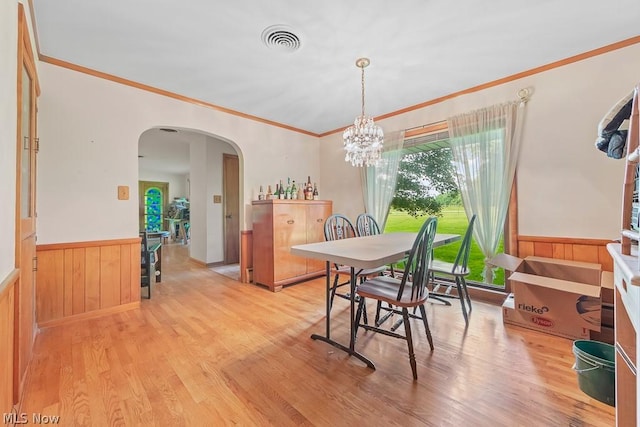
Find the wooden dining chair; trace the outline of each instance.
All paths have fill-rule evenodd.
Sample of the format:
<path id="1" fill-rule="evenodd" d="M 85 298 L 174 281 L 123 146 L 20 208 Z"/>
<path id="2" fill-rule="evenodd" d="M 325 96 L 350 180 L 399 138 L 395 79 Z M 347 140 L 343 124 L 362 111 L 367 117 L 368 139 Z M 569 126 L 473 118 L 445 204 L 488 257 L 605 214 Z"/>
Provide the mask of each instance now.
<path id="1" fill-rule="evenodd" d="M 418 233 L 408 256 L 406 265 L 401 278 L 382 276 L 371 278 L 359 285 L 358 294 L 360 298 L 356 318 L 356 335 L 359 328 L 406 340 L 408 347 L 409 358 L 414 380 L 417 380 L 417 370 L 411 328 L 409 319 L 414 318 L 422 320 L 431 350 L 434 349 L 432 336 L 429 327 L 426 314 L 425 303 L 430 295 L 427 285 L 432 257 L 433 244 L 437 226 L 437 221 L 436 217 L 430 217 L 424 223 Z M 372 299 L 388 303 L 393 306 L 394 312 L 402 315 L 405 335 L 401 335 L 394 330 L 384 329 L 377 325 L 360 324 L 360 320 L 363 316 L 366 309 L 365 299 Z M 410 313 L 409 309 L 417 308 L 420 310 L 420 314 Z"/>
<path id="2" fill-rule="evenodd" d="M 347 217 L 341 214 L 332 214 L 326 219 L 324 227 L 325 240 L 330 241 L 358 237 L 355 227 Z M 331 272 L 334 276 L 330 294 L 330 307 L 332 307 L 334 297 L 338 296 L 345 299 L 350 299 L 350 294 L 336 292 L 340 287 L 350 285 L 351 271 L 350 273 L 351 266 L 333 264 Z M 386 270 L 386 265 L 381 267 L 372 269 L 361 269 L 355 271 L 357 281 L 361 284 L 366 278 L 377 276 L 381 274 Z M 346 280 L 341 282 L 340 276 L 347 276 Z"/>
<path id="3" fill-rule="evenodd" d="M 374 217 L 368 213 L 360 213 L 356 219 L 356 228 L 359 236 L 365 236 L 376 235 L 381 233 L 380 227 Z M 384 307 L 381 301 L 378 301 L 376 305 L 375 323 L 377 327 L 393 315 L 393 308 L 389 303 L 388 307 Z M 393 277 L 395 277 L 395 269 L 393 264 L 389 264 L 388 268 L 384 271 Z M 384 316 L 380 316 L 382 311 L 388 311 Z"/>
<path id="4" fill-rule="evenodd" d="M 152 284 L 155 279 L 155 264 L 153 258 L 153 253 L 149 250 L 148 233 L 145 231 L 140 232 L 141 242 L 141 275 L 140 280 L 141 288 L 147 288 L 147 298 L 151 299 L 151 290 Z"/>
<path id="5" fill-rule="evenodd" d="M 469 320 L 469 315 L 472 309 L 471 302 L 467 289 L 466 278 L 470 272 L 468 263 L 473 234 L 474 224 L 476 220 L 476 214 L 473 214 L 471 218 L 456 257 L 453 263 L 435 259 L 431 263 L 430 276 L 431 298 L 445 302 L 441 298 L 458 298 L 460 301 L 463 315 L 466 325 Z M 451 294 L 454 285 L 457 290 L 457 295 Z"/>

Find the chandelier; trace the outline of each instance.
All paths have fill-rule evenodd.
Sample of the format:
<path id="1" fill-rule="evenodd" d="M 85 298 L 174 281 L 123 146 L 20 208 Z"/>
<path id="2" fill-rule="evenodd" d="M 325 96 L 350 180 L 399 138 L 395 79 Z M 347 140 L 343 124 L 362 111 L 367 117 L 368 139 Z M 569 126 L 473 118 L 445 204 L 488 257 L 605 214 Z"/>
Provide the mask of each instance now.
<path id="1" fill-rule="evenodd" d="M 377 164 L 381 156 L 381 151 L 383 143 L 383 132 L 381 128 L 373 122 L 373 118 L 365 115 L 365 99 L 364 68 L 368 66 L 370 62 L 368 58 L 359 58 L 356 62 L 356 66 L 362 69 L 361 85 L 362 91 L 362 105 L 361 115 L 355 119 L 354 124 L 345 130 L 343 134 L 344 148 L 346 151 L 345 161 L 351 162 L 352 166 L 373 166 Z"/>

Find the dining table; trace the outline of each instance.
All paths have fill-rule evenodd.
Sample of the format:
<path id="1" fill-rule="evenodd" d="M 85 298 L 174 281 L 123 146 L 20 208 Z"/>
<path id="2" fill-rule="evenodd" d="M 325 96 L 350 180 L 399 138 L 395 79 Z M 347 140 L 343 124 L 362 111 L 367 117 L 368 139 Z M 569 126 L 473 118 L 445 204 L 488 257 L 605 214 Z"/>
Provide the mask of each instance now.
<path id="1" fill-rule="evenodd" d="M 297 245 L 291 247 L 291 253 L 303 257 L 326 261 L 326 303 L 325 334 L 312 334 L 310 338 L 325 342 L 359 359 L 372 369 L 376 369 L 374 363 L 362 354 L 355 350 L 356 332 L 355 322 L 356 270 L 375 268 L 399 261 L 411 250 L 417 234 L 412 232 L 395 232 L 359 237 Z M 348 346 L 331 338 L 331 305 L 330 300 L 331 278 L 331 267 L 333 263 L 350 267 L 350 337 Z M 432 247 L 445 245 L 460 240 L 460 235 L 436 233 Z"/>

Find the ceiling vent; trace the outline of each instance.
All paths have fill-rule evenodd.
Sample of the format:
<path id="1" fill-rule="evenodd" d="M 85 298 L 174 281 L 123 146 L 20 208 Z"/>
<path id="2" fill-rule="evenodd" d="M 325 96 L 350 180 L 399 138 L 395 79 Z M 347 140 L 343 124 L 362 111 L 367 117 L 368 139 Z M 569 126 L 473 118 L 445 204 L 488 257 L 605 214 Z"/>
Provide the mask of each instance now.
<path id="1" fill-rule="evenodd" d="M 283 25 L 275 25 L 266 28 L 262 33 L 261 38 L 263 42 L 267 47 L 287 52 L 293 52 L 297 50 L 301 47 L 301 41 L 299 36 L 295 34 L 290 27 Z"/>

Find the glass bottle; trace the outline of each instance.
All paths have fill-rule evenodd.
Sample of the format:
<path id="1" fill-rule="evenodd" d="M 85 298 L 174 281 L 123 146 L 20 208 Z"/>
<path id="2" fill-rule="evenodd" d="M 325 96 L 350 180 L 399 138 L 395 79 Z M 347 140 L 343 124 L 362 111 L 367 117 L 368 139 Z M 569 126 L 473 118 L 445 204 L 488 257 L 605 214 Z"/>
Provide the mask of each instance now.
<path id="1" fill-rule="evenodd" d="M 267 201 L 268 200 L 271 200 L 273 198 L 273 194 L 270 185 L 268 185 L 267 193 L 265 197 Z"/>
<path id="2" fill-rule="evenodd" d="M 282 180 L 280 180 L 280 186 L 279 199 L 285 199 L 285 188 L 282 182 Z"/>
<path id="3" fill-rule="evenodd" d="M 310 176 L 308 176 L 308 179 L 305 190 L 305 200 L 312 200 L 313 198 L 313 188 L 311 183 Z"/>
<path id="4" fill-rule="evenodd" d="M 265 193 L 264 195 L 262 184 L 259 189 L 258 198 L 258 200 L 264 200 L 265 198 Z"/>
<path id="5" fill-rule="evenodd" d="M 276 189 L 273 195 L 274 200 L 275 199 L 279 199 L 280 197 L 280 189 L 279 184 L 276 184 Z"/>
<path id="6" fill-rule="evenodd" d="M 289 179 L 288 177 L 287 182 L 288 180 L 287 185 L 285 192 L 285 199 L 290 199 L 292 198 L 291 193 L 291 186 L 290 177 Z"/>
<path id="7" fill-rule="evenodd" d="M 315 182 L 314 184 L 313 191 L 312 196 L 313 194 L 313 200 L 319 200 L 319 196 L 317 188 L 317 184 Z"/>
<path id="8" fill-rule="evenodd" d="M 296 199 L 298 198 L 298 190 L 296 186 L 295 180 L 293 180 L 291 188 L 291 198 L 295 200 Z"/>

